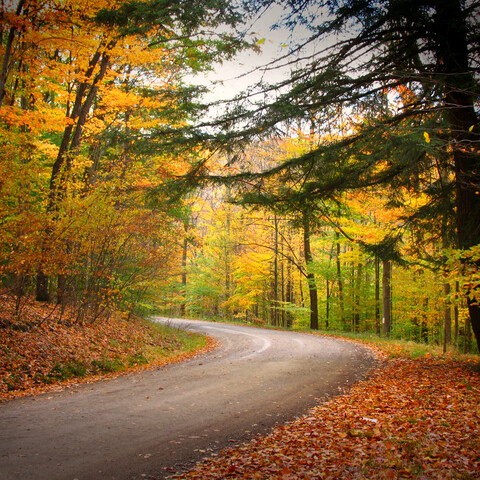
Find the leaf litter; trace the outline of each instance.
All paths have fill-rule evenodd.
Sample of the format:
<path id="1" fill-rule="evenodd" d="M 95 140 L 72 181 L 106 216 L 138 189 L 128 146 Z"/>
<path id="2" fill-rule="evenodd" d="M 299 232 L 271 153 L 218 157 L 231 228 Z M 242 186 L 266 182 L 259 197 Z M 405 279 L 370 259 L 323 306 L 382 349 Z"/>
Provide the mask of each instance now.
<path id="1" fill-rule="evenodd" d="M 270 434 L 255 438 L 239 446 L 226 449 L 214 457 L 205 459 L 188 472 L 169 477 L 176 479 L 280 479 L 284 480 L 341 479 L 417 479 L 421 480 L 480 479 L 480 376 L 473 361 L 428 357 L 413 359 L 394 351 L 396 359 L 372 346 L 379 358 L 379 365 L 369 378 L 357 384 L 345 394 L 332 399 L 311 410 L 307 415 L 285 425 L 274 428 Z"/>
<path id="2" fill-rule="evenodd" d="M 51 316 L 44 320 L 51 310 L 51 306 L 33 301 L 24 307 L 20 318 L 15 318 L 12 314 L 8 299 L 2 299 L 3 309 L 0 313 L 0 401 L 62 389 L 81 383 L 87 383 L 124 374 L 177 362 L 213 349 L 217 342 L 207 338 L 192 344 L 193 348 L 185 351 L 185 346 L 179 338 L 160 329 L 153 328 L 149 323 L 135 317 L 126 319 L 119 316 L 91 324 L 79 324 L 65 312 L 61 319 Z"/>
<path id="3" fill-rule="evenodd" d="M 301 418 L 272 430 L 269 435 L 257 437 L 239 446 L 226 449 L 205 459 L 188 472 L 170 477 L 177 479 L 280 479 L 284 480 L 337 479 L 446 479 L 480 479 L 480 376 L 472 361 L 432 357 L 410 358 L 389 346 L 386 353 L 374 348 L 380 360 L 379 366 L 368 379 L 357 384 L 346 393 L 320 405 Z M 56 365 L 74 360 L 79 364 L 88 359 L 129 357 L 138 358 L 138 345 L 153 342 L 150 329 L 142 322 L 117 319 L 88 326 L 68 325 L 56 322 L 52 319 L 30 329 L 2 327 L 0 341 L 0 400 L 43 392 L 124 373 L 119 371 L 101 375 L 87 370 L 85 379 L 77 377 L 66 380 L 51 374 Z M 175 355 L 153 365 L 140 362 L 126 366 L 124 372 L 157 366 L 198 354 L 197 350 Z M 23 315 L 32 318 L 42 318 L 41 308 L 37 305 Z M 216 343 L 210 342 L 201 351 L 212 350 Z M 174 351 L 179 346 L 173 344 L 166 347 Z M 44 384 L 47 377 L 53 384 Z"/>

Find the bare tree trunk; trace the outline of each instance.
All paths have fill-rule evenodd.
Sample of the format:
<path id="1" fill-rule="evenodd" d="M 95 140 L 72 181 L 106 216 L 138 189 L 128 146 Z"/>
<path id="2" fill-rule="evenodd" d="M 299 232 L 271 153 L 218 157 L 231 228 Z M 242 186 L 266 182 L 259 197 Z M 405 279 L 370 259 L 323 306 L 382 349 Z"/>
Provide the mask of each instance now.
<path id="1" fill-rule="evenodd" d="M 388 337 L 390 335 L 392 326 L 391 309 L 391 261 L 383 261 L 383 275 L 382 279 L 383 301 L 383 334 Z"/>
<path id="2" fill-rule="evenodd" d="M 446 353 L 448 345 L 451 343 L 451 309 L 450 300 L 448 299 L 451 290 L 450 285 L 447 281 L 444 284 L 444 293 L 446 300 L 446 304 L 444 314 L 444 336 L 443 349 L 443 353 Z"/>
<path id="3" fill-rule="evenodd" d="M 343 281 L 341 269 L 340 255 L 341 251 L 339 240 L 339 235 L 337 231 L 336 236 L 337 243 L 336 246 L 337 255 L 336 256 L 337 278 L 339 293 L 341 319 L 342 325 L 345 321 L 345 310 L 343 290 Z"/>
<path id="4" fill-rule="evenodd" d="M 231 256 L 231 244 L 230 240 L 231 232 L 231 220 L 230 213 L 231 212 L 227 211 L 226 224 L 226 236 L 224 248 L 224 262 L 225 268 L 224 272 L 225 290 L 225 294 L 224 299 L 226 303 L 232 297 L 232 280 L 230 260 Z M 233 319 L 231 308 L 230 306 L 226 306 L 226 314 L 229 319 Z"/>
<path id="5" fill-rule="evenodd" d="M 360 313 L 361 307 L 360 302 L 361 294 L 360 289 L 361 291 L 361 284 L 363 273 L 363 265 L 360 263 L 358 263 L 356 271 L 355 286 L 354 294 L 355 300 L 355 309 L 353 317 L 353 331 L 356 332 L 358 331 L 360 322 Z"/>
<path id="6" fill-rule="evenodd" d="M 471 349 L 471 321 L 470 317 L 467 317 L 465 321 L 464 336 L 464 353 L 469 353 Z"/>
<path id="7" fill-rule="evenodd" d="M 286 312 L 284 306 L 286 300 L 285 293 L 285 277 L 284 252 L 284 248 L 283 235 L 280 238 L 280 284 L 282 308 L 280 312 L 281 316 L 281 325 L 286 327 Z"/>
<path id="8" fill-rule="evenodd" d="M 455 343 L 455 347 L 458 347 L 459 337 L 459 316 L 458 299 L 459 287 L 459 283 L 457 280 L 455 284 L 456 300 L 454 306 L 454 313 L 455 331 L 454 333 L 455 337 L 454 341 Z"/>
<path id="9" fill-rule="evenodd" d="M 470 72 L 466 24 L 460 0 L 438 0 L 434 1 L 435 12 L 437 54 L 439 65 L 440 75 L 444 75 L 443 79 L 445 87 L 445 101 L 451 141 L 449 145 L 453 146 L 453 155 L 456 186 L 456 213 L 458 246 L 462 249 L 467 249 L 480 243 L 480 196 L 478 192 L 480 185 L 479 154 L 469 147 L 476 143 L 478 135 L 478 121 L 474 106 L 475 80 Z M 477 343 L 480 349 L 480 303 L 468 294 L 467 301 L 471 323 Z M 473 267 L 480 267 L 478 260 Z M 473 293 L 479 296 L 478 289 Z"/>
<path id="10" fill-rule="evenodd" d="M 181 277 L 182 289 L 181 293 L 182 297 L 182 302 L 180 306 L 180 314 L 183 318 L 186 313 L 186 299 L 187 277 L 186 269 L 187 263 L 187 258 L 188 242 L 186 236 L 183 241 L 182 258 L 182 262 L 181 266 L 182 270 Z M 187 228 L 185 223 L 185 229 Z"/>
<path id="11" fill-rule="evenodd" d="M 310 213 L 304 209 L 303 216 L 304 249 L 304 256 L 307 267 L 307 279 L 309 288 L 310 302 L 310 328 L 314 330 L 318 330 L 318 295 L 315 275 L 312 271 L 308 271 L 313 261 L 313 257 L 311 249 L 310 238 Z"/>
<path id="12" fill-rule="evenodd" d="M 330 282 L 327 278 L 326 281 L 326 310 L 325 327 L 328 331 L 329 326 L 330 310 L 330 294 L 331 296 L 330 289 Z"/>
<path id="13" fill-rule="evenodd" d="M 380 335 L 381 331 L 380 316 L 380 260 L 376 255 L 375 260 L 375 330 L 377 335 Z"/>
<path id="14" fill-rule="evenodd" d="M 287 269 L 286 292 L 286 301 L 290 304 L 294 304 L 294 292 L 293 288 L 294 286 L 292 278 L 292 263 L 289 258 L 287 261 Z M 289 329 L 293 323 L 293 317 L 291 312 L 288 312 L 286 319 L 286 325 Z"/>

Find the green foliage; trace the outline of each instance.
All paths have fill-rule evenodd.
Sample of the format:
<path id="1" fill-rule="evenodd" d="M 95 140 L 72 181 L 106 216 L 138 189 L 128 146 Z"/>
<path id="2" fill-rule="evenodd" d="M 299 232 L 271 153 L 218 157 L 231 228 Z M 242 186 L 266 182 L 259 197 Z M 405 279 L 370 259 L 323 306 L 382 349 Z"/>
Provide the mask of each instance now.
<path id="1" fill-rule="evenodd" d="M 83 362 L 72 360 L 64 363 L 58 363 L 53 367 L 51 372 L 47 375 L 46 382 L 49 383 L 55 381 L 62 380 L 66 380 L 75 377 L 83 377 L 87 375 L 87 366 Z"/>
<path id="2" fill-rule="evenodd" d="M 103 0 L 86 10 L 84 2 L 73 0 L 66 11 L 48 0 L 32 12 L 28 2 L 20 7 L 17 16 L 11 15 L 8 5 L 1 5 L 7 28 L 16 29 L 12 47 L 23 51 L 21 62 L 14 56 L 0 84 L 6 101 L 0 104 L 0 140 L 2 144 L 0 175 L 0 279 L 3 289 L 17 299 L 17 315 L 21 311 L 23 299 L 36 292 L 38 299 L 56 298 L 59 308 L 74 307 L 79 323 L 106 318 L 115 310 L 150 313 L 155 309 L 155 294 L 165 281 L 180 251 L 176 242 L 183 225 L 183 198 L 171 203 L 164 192 L 171 179 L 185 171 L 186 165 L 200 154 L 187 149 L 184 127 L 203 109 L 198 100 L 201 89 L 184 85 L 183 76 L 210 68 L 212 63 L 231 56 L 249 45 L 234 34 L 220 33 L 220 29 L 236 25 L 241 20 L 237 7 L 222 0 L 177 3 L 160 0 L 122 2 L 113 9 Z M 2 47 L 8 39 L 2 36 Z"/>
<path id="3" fill-rule="evenodd" d="M 449 249 L 445 252 L 449 269 L 454 272 L 456 280 L 458 281 L 463 291 L 471 301 L 477 302 L 479 301 L 480 293 L 477 289 L 477 287 L 480 283 L 480 273 L 479 269 L 480 261 L 480 244 L 466 249 Z"/>
<path id="4" fill-rule="evenodd" d="M 292 14 L 286 14 L 285 24 L 310 24 L 313 33 L 306 45 L 314 47 L 324 40 L 321 48 L 309 50 L 290 62 L 291 77 L 275 85 L 259 84 L 259 102 L 254 105 L 254 96 L 246 95 L 215 125 L 228 132 L 219 132 L 218 141 L 227 143 L 231 151 L 236 143 L 241 147 L 261 136 L 269 141 L 281 131 L 301 139 L 308 128 L 312 140 L 308 148 L 298 148 L 259 168 L 239 155 L 236 165 L 231 154 L 222 165 L 228 171 L 233 162 L 237 168 L 233 174 L 212 175 L 204 164 L 193 169 L 187 179 L 228 185 L 238 193 L 239 203 L 254 204 L 286 216 L 298 214 L 305 208 L 314 216 L 327 219 L 332 226 L 377 259 L 392 260 L 398 265 L 407 266 L 406 259 L 438 270 L 445 265 L 438 245 L 456 244 L 462 251 L 480 244 L 480 215 L 478 134 L 474 126 L 478 124 L 479 68 L 475 55 L 479 47 L 478 33 L 480 4 L 477 0 L 467 3 L 459 1 L 415 2 L 408 0 L 384 0 L 375 3 L 350 1 L 322 2 L 322 6 L 328 6 L 330 15 L 324 20 L 311 12 L 316 2 L 291 0 Z M 405 205 L 401 216 L 395 216 L 395 222 L 386 222 L 382 237 L 373 240 L 348 230 L 336 214 L 346 195 L 380 188 L 391 211 Z M 361 305 L 363 288 L 358 274 L 356 279 L 346 277 L 344 297 L 341 301 L 340 323 L 355 330 L 360 324 L 358 307 L 371 318 L 371 309 Z M 467 302 L 474 333 L 480 345 L 480 308 L 475 300 L 478 295 L 477 263 L 463 262 L 471 278 Z M 410 318 L 412 325 L 402 329 L 405 333 L 438 338 L 442 314 L 433 322 L 434 292 L 425 314 L 428 320 Z M 406 255 L 404 244 L 406 233 L 414 238 Z"/>

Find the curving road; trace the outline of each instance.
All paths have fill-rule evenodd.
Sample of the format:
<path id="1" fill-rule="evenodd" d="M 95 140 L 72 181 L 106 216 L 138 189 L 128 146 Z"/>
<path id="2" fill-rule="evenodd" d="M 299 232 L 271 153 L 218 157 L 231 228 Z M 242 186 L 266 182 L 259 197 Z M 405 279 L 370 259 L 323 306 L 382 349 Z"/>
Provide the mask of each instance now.
<path id="1" fill-rule="evenodd" d="M 204 356 L 156 370 L 123 376 L 111 380 L 82 385 L 70 390 L 10 401 L 0 406 L 0 480 L 92 480 L 109 479 L 122 480 L 159 479 L 186 468 L 197 460 L 223 447 L 244 441 L 253 435 L 267 431 L 275 425 L 293 419 L 324 399 L 336 394 L 364 376 L 375 362 L 366 350 L 352 343 L 319 336 L 225 324 L 157 318 L 162 322 L 217 338 L 221 344 L 218 349 Z"/>

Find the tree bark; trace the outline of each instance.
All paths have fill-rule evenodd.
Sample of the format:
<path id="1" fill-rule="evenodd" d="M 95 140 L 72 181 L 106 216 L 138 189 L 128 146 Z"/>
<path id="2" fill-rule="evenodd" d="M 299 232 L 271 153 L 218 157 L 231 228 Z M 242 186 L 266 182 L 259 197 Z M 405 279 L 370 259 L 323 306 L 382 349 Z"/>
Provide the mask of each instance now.
<path id="1" fill-rule="evenodd" d="M 342 324 L 346 323 L 345 322 L 345 308 L 344 304 L 343 285 L 343 281 L 341 269 L 340 255 L 341 251 L 339 240 L 339 235 L 337 231 L 336 236 L 337 243 L 336 246 L 337 255 L 336 256 L 337 278 L 339 293 L 340 311 Z"/>
<path id="2" fill-rule="evenodd" d="M 480 196 L 478 192 L 480 188 L 480 156 L 476 150 L 470 148 L 478 138 L 477 118 L 474 107 L 474 95 L 475 81 L 469 68 L 468 49 L 465 20 L 459 0 L 437 0 L 435 4 L 436 10 L 435 16 L 437 53 L 440 73 L 444 75 L 445 95 L 445 105 L 450 131 L 450 144 L 453 148 L 454 169 L 456 185 L 456 219 L 458 248 L 467 249 L 480 243 Z M 478 300 L 472 300 L 468 295 L 467 300 L 471 323 L 477 343 L 480 349 L 480 306 Z M 474 293 L 480 297 L 477 289 Z M 480 267 L 478 260 L 475 266 Z"/>
<path id="3" fill-rule="evenodd" d="M 382 290 L 383 300 L 383 334 L 388 337 L 390 335 L 392 326 L 391 309 L 391 262 L 386 259 L 383 263 Z"/>
<path id="4" fill-rule="evenodd" d="M 325 327 L 328 331 L 329 326 L 330 310 L 330 282 L 327 278 L 326 281 L 326 312 L 325 323 Z"/>
<path id="5" fill-rule="evenodd" d="M 232 319 L 233 317 L 231 308 L 228 305 L 228 302 L 232 295 L 232 283 L 231 264 L 230 266 L 231 258 L 231 247 L 232 247 L 230 239 L 231 239 L 231 220 L 230 211 L 227 211 L 226 216 L 226 235 L 224 247 L 224 281 L 225 291 L 224 300 L 227 304 L 225 308 L 225 313 L 228 319 Z"/>
<path id="6" fill-rule="evenodd" d="M 361 295 L 361 286 L 363 274 L 363 265 L 359 262 L 356 269 L 355 285 L 354 300 L 355 305 L 354 309 L 355 309 L 353 317 L 353 331 L 356 332 L 358 331 L 360 323 L 361 299 L 360 301 Z"/>
<path id="7" fill-rule="evenodd" d="M 307 267 L 307 279 L 309 288 L 310 302 L 310 328 L 314 330 L 318 330 L 318 295 L 315 275 L 312 271 L 308 271 L 310 268 L 313 261 L 313 257 L 311 249 L 310 238 L 310 214 L 307 210 L 303 210 L 303 217 L 304 256 Z"/>
<path id="8" fill-rule="evenodd" d="M 451 290 L 450 285 L 446 280 L 444 286 L 444 293 L 446 300 L 446 304 L 444 314 L 444 336 L 443 349 L 443 353 L 446 353 L 448 345 L 451 343 L 451 336 L 452 331 L 451 326 L 452 326 L 451 309 L 450 300 L 448 299 Z"/>
<path id="9" fill-rule="evenodd" d="M 456 300 L 454 306 L 454 323 L 455 327 L 454 336 L 455 347 L 458 347 L 459 337 L 459 314 L 458 299 L 459 287 L 459 283 L 460 282 L 456 281 L 455 286 Z"/>
<path id="10" fill-rule="evenodd" d="M 287 262 L 287 270 L 286 293 L 286 300 L 290 305 L 294 305 L 294 285 L 292 277 L 292 263 L 290 259 Z M 290 328 L 293 323 L 293 317 L 291 312 L 288 312 L 286 319 L 287 327 Z"/>
<path id="11" fill-rule="evenodd" d="M 375 258 L 375 325 L 376 335 L 380 335 L 381 331 L 380 316 L 380 260 L 377 255 Z"/>
<path id="12" fill-rule="evenodd" d="M 74 106 L 70 115 L 71 123 L 65 128 L 57 156 L 53 166 L 50 180 L 49 201 L 47 207 L 47 212 L 56 212 L 59 200 L 63 194 L 65 186 L 66 174 L 71 165 L 73 155 L 80 145 L 83 130 L 87 117 L 97 93 L 98 85 L 103 79 L 106 73 L 110 58 L 107 52 L 117 43 L 113 41 L 106 48 L 106 52 L 101 52 L 102 44 L 93 56 L 85 75 L 88 80 L 93 75 L 95 68 L 100 60 L 100 69 L 91 82 L 86 81 L 80 84 L 77 89 Z M 48 287 L 49 279 L 42 264 L 37 273 L 36 300 L 41 301 L 49 301 L 50 297 Z M 52 226 L 48 226 L 45 231 L 44 250 L 52 233 Z"/>
<path id="13" fill-rule="evenodd" d="M 184 317 L 186 313 L 186 300 L 187 276 L 186 269 L 187 263 L 188 241 L 185 235 L 183 242 L 182 255 L 181 269 L 182 268 L 181 278 L 182 288 L 181 292 L 182 298 L 182 302 L 180 306 L 180 313 L 181 317 Z M 185 234 L 187 229 L 187 225 L 185 222 Z"/>
<path id="14" fill-rule="evenodd" d="M 279 240 L 278 223 L 278 219 L 276 215 L 274 217 L 274 252 L 273 275 L 273 283 L 272 287 L 273 305 L 271 317 L 271 324 L 277 327 L 278 323 L 278 272 Z"/>
<path id="15" fill-rule="evenodd" d="M 9 62 L 10 62 L 13 45 L 14 38 L 15 38 L 16 29 L 13 25 L 9 31 L 3 57 L 2 69 L 0 73 L 0 109 L 1 107 L 5 96 L 7 79 L 9 70 Z M 23 8 L 25 4 L 25 0 L 19 0 L 16 11 L 16 15 L 19 16 L 22 12 Z"/>

